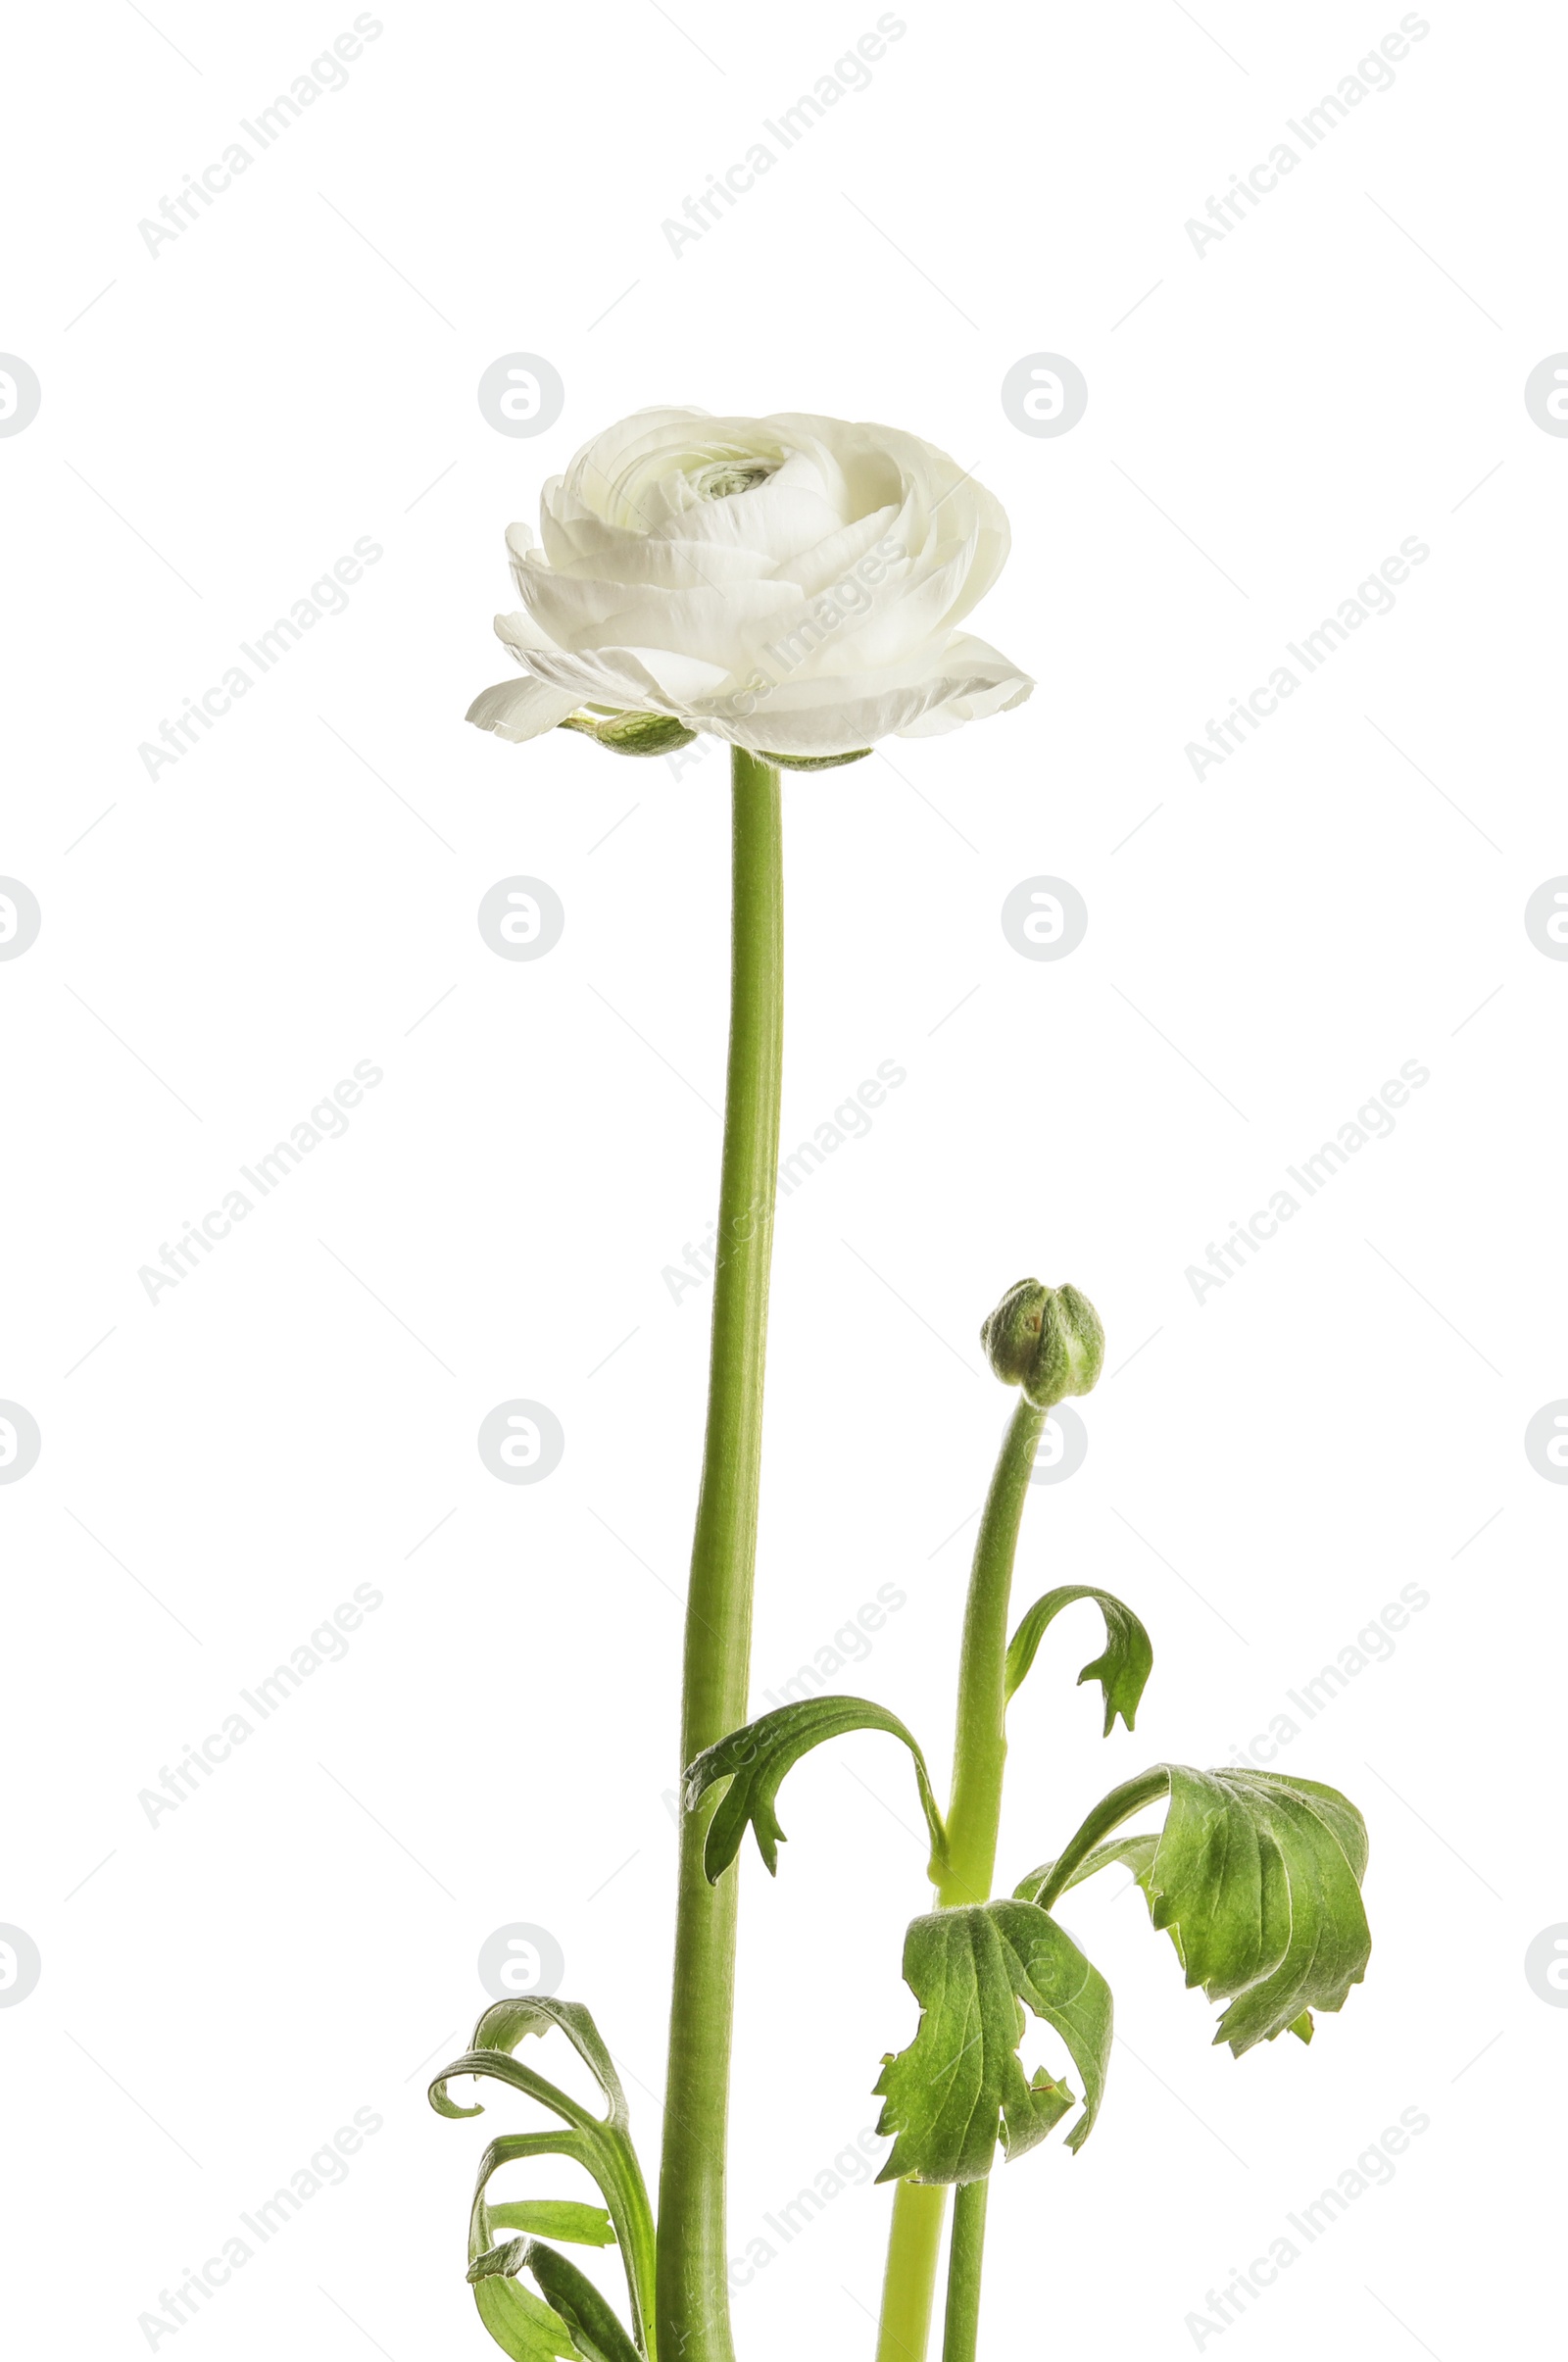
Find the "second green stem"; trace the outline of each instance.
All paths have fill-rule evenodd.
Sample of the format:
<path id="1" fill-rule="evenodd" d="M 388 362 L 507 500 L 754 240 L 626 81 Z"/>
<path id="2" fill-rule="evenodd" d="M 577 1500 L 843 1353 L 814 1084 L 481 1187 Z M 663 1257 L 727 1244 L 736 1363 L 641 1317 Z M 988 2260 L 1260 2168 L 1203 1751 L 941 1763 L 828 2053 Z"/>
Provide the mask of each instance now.
<path id="1" fill-rule="evenodd" d="M 946 1866 L 936 1888 L 938 1907 L 946 1908 L 990 1900 L 999 1832 L 1005 1754 L 1005 1666 L 1012 1573 L 1020 1523 L 1046 1415 L 1020 1395 L 999 1456 L 977 1535 L 963 1627 Z M 923 2362 L 928 2340 L 945 2208 L 945 2190 L 905 2181 L 896 2188 L 877 2362 Z M 972 2353 L 984 2219 L 983 2183 L 979 2201 L 969 2200 L 954 2236 L 962 2241 L 964 2267 L 954 2288 L 954 2300 L 970 2313 L 968 2353 Z"/>

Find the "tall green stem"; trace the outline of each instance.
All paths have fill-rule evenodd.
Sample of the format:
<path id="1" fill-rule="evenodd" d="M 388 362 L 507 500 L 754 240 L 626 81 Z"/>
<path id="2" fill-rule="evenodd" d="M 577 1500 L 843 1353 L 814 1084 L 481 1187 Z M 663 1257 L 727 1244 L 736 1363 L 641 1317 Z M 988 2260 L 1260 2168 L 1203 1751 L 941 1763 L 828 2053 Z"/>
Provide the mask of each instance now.
<path id="1" fill-rule="evenodd" d="M 686 1617 L 681 1740 L 681 1768 L 747 1719 L 769 1274 L 776 1183 L 782 1043 L 782 887 L 780 784 L 777 770 L 738 749 L 732 751 L 733 831 L 731 1006 L 708 1414 Z M 724 2190 L 738 1880 L 732 1876 L 710 1888 L 702 1866 L 710 1806 L 682 1815 L 676 1937 L 658 2233 L 658 2327 L 663 2362 L 734 2362 L 729 2323 Z"/>
<path id="2" fill-rule="evenodd" d="M 1001 1451 L 982 1514 L 971 1571 L 961 1647 L 952 1799 L 948 1820 L 947 1865 L 937 1887 L 937 1905 L 944 1908 L 989 1900 L 997 1847 L 1005 1754 L 1005 1664 L 1010 1589 L 1018 1533 L 1045 1415 L 1020 1395 Z M 897 2185 L 876 2362 L 925 2362 L 946 2195 L 941 2187 L 903 2182 Z M 973 2226 L 975 2299 L 978 2304 L 979 2245 L 985 2220 L 982 2207 Z"/>

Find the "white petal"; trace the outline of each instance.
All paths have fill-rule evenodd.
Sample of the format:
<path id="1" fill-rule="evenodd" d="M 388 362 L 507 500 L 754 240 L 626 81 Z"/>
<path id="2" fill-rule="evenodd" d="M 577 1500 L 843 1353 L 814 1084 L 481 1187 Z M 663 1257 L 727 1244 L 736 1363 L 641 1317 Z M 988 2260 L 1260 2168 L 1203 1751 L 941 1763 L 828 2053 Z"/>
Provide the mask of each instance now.
<path id="1" fill-rule="evenodd" d="M 998 651 L 978 639 L 959 634 L 945 644 L 933 644 L 908 663 L 844 681 L 792 679 L 751 702 L 722 699 L 684 712 L 689 725 L 755 751 L 798 755 L 847 754 L 889 735 L 929 735 L 1022 702 L 1034 683 Z"/>
<path id="2" fill-rule="evenodd" d="M 584 701 L 576 690 L 563 691 L 534 677 L 508 680 L 482 691 L 467 711 L 465 719 L 509 741 L 525 742 L 556 727 Z"/>

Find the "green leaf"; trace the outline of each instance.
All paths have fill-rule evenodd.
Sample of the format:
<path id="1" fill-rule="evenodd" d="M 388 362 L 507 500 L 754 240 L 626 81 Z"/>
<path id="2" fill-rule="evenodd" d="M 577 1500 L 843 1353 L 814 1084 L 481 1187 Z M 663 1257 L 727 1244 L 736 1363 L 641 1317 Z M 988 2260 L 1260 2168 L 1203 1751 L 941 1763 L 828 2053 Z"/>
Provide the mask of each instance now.
<path id="1" fill-rule="evenodd" d="M 1062 1609 L 1083 1599 L 1097 1602 L 1104 1620 L 1106 1646 L 1102 1654 L 1084 1666 L 1078 1677 L 1080 1685 L 1092 1679 L 1100 1681 L 1104 1700 L 1103 1736 L 1109 1736 L 1118 1712 L 1130 1732 L 1133 1728 L 1136 1710 L 1152 1666 L 1153 1654 L 1149 1635 L 1137 1616 L 1111 1594 L 1091 1587 L 1072 1586 L 1055 1589 L 1037 1601 L 1023 1617 L 1008 1646 L 1005 1670 L 1005 1694 L 1009 1699 L 1027 1676 L 1047 1628 Z"/>
<path id="2" fill-rule="evenodd" d="M 1231 1766 L 1206 1772 L 1165 1763 L 1113 1792 L 1092 1812 L 1056 1862 L 1031 1875 L 1020 1890 L 1047 1908 L 1073 1883 L 1113 1859 L 1128 1860 L 1148 1895 L 1153 1925 L 1171 1934 L 1188 1984 L 1229 2003 L 1214 2036 L 1237 2055 L 1289 2030 L 1309 2041 L 1311 2009 L 1340 2010 L 1352 1985 L 1363 1980 L 1372 1944 L 1360 1892 L 1367 1859 L 1366 1830 L 1360 1812 L 1337 1791 L 1318 1783 Z M 1163 1794 L 1170 1799 L 1160 1836 L 1095 1846 L 1107 1831 Z"/>
<path id="3" fill-rule="evenodd" d="M 880 1705 L 849 1697 L 823 1697 L 781 1707 L 741 1728 L 700 1754 L 685 1774 L 685 1809 L 694 1810 L 710 1788 L 726 1777 L 731 1785 L 714 1812 L 707 1834 L 704 1866 L 710 1884 L 736 1859 L 748 1821 L 752 1824 L 760 1851 L 770 1874 L 777 1875 L 777 1844 L 785 1839 L 773 1808 L 782 1778 L 806 1752 L 827 1740 L 860 1729 L 883 1731 L 901 1740 L 912 1755 L 922 1810 L 932 1839 L 932 1877 L 945 1857 L 946 1834 L 921 1750 L 903 1723 Z"/>
<path id="4" fill-rule="evenodd" d="M 514 2051 L 519 2042 L 531 2035 L 541 2037 L 556 2029 L 564 2034 L 597 2082 L 609 2104 L 606 2121 L 622 2133 L 629 2127 L 629 2109 L 613 2062 L 589 2011 L 583 2005 L 553 1996 L 538 1996 L 496 2002 L 479 2017 L 469 2048 Z"/>
<path id="5" fill-rule="evenodd" d="M 477 2290 L 496 2284 L 514 2284 L 518 2273 L 528 2270 L 548 2300 L 547 2311 L 569 2332 L 565 2353 L 584 2357 L 586 2362 L 643 2362 L 639 2350 L 600 2290 L 572 2262 L 536 2239 L 515 2239 L 473 2259 L 466 2275 Z"/>
<path id="6" fill-rule="evenodd" d="M 873 750 L 866 748 L 842 754 L 822 757 L 805 757 L 763 752 L 758 756 L 757 760 L 774 766 L 804 771 L 813 771 L 842 766 L 867 758 Z"/>
<path id="7" fill-rule="evenodd" d="M 493 2005 L 479 2018 L 470 2048 L 442 2071 L 430 2088 L 431 2104 L 442 2114 L 463 2118 L 482 2112 L 479 2106 L 461 2107 L 447 2088 L 458 2075 L 499 2081 L 536 2100 L 560 2119 L 563 2130 L 504 2137 L 492 2141 L 481 2157 L 470 2215 L 469 2261 L 494 2248 L 495 2214 L 487 2200 L 488 2182 L 501 2166 L 525 2158 L 565 2156 L 582 2166 L 600 2188 L 625 2271 L 635 2337 L 646 2338 L 653 2319 L 656 2272 L 653 2213 L 629 2130 L 629 2113 L 613 2063 L 589 2012 L 580 2004 L 553 1997 L 536 1996 Z M 563 2032 L 595 2077 L 609 2107 L 601 2118 L 510 2053 L 526 2036 Z M 505 2298 L 494 2299 L 498 2319 L 520 2337 L 540 2335 L 537 2321 L 518 2329 Z M 487 2324 L 504 2347 L 507 2339 L 486 2313 Z"/>
<path id="8" fill-rule="evenodd" d="M 514 2281 L 502 2277 L 486 2277 L 474 2283 L 475 2303 L 482 2323 L 502 2351 L 515 2362 L 583 2362 L 583 2357 L 565 2323 L 547 2303 Z"/>
<path id="9" fill-rule="evenodd" d="M 603 747 L 625 755 L 646 757 L 666 754 L 691 743 L 697 734 L 674 716 L 638 711 L 612 714 L 606 718 L 590 708 L 568 716 L 557 726 L 588 735 Z"/>
<path id="10" fill-rule="evenodd" d="M 1106 1983 L 1054 1919 L 1033 1903 L 1003 1900 L 922 1915 L 907 1930 L 902 1971 L 923 2008 L 913 2043 L 887 2062 L 874 2091 L 886 2100 L 877 2130 L 897 2137 L 879 2181 L 908 2178 L 921 2183 L 967 2183 L 990 2174 L 999 2138 L 1008 2160 L 1037 2145 L 1076 2101 L 1065 2086 L 1041 2071 L 1029 2081 L 1016 2053 L 1026 2026 L 1020 2000 L 1061 2035 L 1084 2082 L 1085 2108 L 1066 2144 L 1077 2151 L 1093 2127 L 1102 2098 L 1111 2041 L 1112 2005 Z"/>
<path id="11" fill-rule="evenodd" d="M 606 2208 L 569 2200 L 526 2200 L 488 2205 L 487 2211 L 492 2230 L 507 2229 L 578 2244 L 602 2247 L 615 2244 L 615 2232 Z"/>

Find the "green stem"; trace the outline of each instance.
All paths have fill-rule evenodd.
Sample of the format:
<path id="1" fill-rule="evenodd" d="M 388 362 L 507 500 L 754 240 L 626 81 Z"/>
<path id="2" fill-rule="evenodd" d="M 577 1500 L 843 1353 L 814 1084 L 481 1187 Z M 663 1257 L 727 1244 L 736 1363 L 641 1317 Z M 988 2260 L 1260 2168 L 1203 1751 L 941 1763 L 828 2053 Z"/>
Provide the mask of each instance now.
<path id="1" fill-rule="evenodd" d="M 943 2352 L 943 2362 L 976 2362 L 981 2284 L 989 2179 L 961 2186 L 956 2191 L 951 2243 Z"/>
<path id="2" fill-rule="evenodd" d="M 1019 1529 L 1045 1415 L 1020 1395 L 995 1468 L 977 1537 L 965 1613 L 960 1661 L 952 1801 L 948 1818 L 947 1862 L 937 1887 L 937 1905 L 944 1908 L 989 1900 L 995 1864 L 1005 1756 L 1005 1663 L 1011 1580 Z M 945 2206 L 945 2189 L 906 2181 L 897 2185 L 876 2362 L 925 2362 Z M 979 2241 L 976 2237 L 974 2262 L 978 2303 Z"/>
<path id="3" fill-rule="evenodd" d="M 942 1908 L 990 1899 L 999 1831 L 1005 1754 L 1005 1665 L 1012 1572 L 1021 1518 L 1046 1415 L 1020 1395 L 1000 1452 L 981 1519 L 971 1574 L 961 1645 L 952 1800 L 948 1820 L 948 1865 L 937 1889 Z"/>
<path id="4" fill-rule="evenodd" d="M 733 836 L 731 1007 L 708 1413 L 685 1629 L 681 1766 L 746 1721 L 747 1711 L 770 1256 L 776 1183 L 782 1042 L 782 888 L 780 785 L 777 769 L 738 749 L 732 751 Z M 733 1875 L 710 1888 L 702 1860 L 710 1805 L 683 1815 L 658 2238 L 658 2331 L 666 2362 L 731 2362 L 724 2190 L 738 1881 Z"/>

